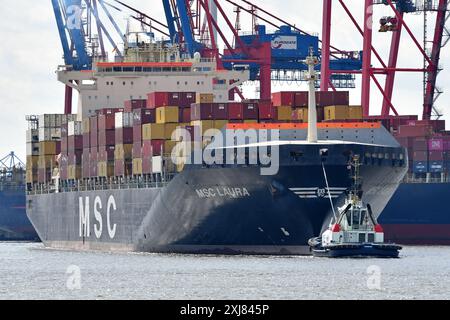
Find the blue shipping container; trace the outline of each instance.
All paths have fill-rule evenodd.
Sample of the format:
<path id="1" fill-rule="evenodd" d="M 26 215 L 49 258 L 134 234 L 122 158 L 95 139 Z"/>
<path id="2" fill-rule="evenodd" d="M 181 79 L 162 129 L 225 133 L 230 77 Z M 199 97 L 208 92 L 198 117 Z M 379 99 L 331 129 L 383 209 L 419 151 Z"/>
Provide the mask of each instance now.
<path id="1" fill-rule="evenodd" d="M 413 162 L 413 166 L 412 169 L 414 173 L 424 173 L 428 172 L 428 162 L 422 161 L 418 162 Z"/>
<path id="2" fill-rule="evenodd" d="M 442 161 L 433 161 L 429 163 L 429 172 L 436 173 L 440 173 L 444 171 L 444 162 Z"/>

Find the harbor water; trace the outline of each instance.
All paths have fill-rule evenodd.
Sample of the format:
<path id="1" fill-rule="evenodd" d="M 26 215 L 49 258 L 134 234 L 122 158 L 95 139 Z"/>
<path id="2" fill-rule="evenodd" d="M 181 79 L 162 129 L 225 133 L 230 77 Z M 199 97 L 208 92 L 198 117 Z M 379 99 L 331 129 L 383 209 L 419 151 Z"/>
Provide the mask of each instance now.
<path id="1" fill-rule="evenodd" d="M 450 299 L 450 247 L 407 247 L 402 250 L 400 259 L 335 259 L 304 257 L 207 256 L 81 252 L 49 250 L 37 243 L 0 243 L 0 299 L 193 299 L 389 299 Z"/>

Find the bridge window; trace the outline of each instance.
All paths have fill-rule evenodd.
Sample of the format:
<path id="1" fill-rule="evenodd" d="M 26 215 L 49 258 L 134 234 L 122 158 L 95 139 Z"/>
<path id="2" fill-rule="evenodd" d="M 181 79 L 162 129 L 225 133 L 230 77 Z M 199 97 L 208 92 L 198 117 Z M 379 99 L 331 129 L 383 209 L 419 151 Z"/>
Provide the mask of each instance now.
<path id="1" fill-rule="evenodd" d="M 122 72 L 122 68 L 120 67 L 115 67 L 113 68 L 114 72 Z"/>
<path id="2" fill-rule="evenodd" d="M 123 67 L 123 72 L 133 72 L 134 70 L 134 68 L 132 67 Z"/>

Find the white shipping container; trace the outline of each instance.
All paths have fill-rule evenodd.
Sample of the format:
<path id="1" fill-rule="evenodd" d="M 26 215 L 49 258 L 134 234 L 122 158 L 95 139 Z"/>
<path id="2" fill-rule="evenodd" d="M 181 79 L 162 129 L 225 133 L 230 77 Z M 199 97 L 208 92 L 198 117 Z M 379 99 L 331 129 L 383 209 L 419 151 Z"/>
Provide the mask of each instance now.
<path id="1" fill-rule="evenodd" d="M 82 122 L 76 121 L 70 121 L 72 122 L 68 122 L 68 136 L 71 136 L 82 135 Z"/>
<path id="2" fill-rule="evenodd" d="M 117 112 L 119 113 L 115 113 L 115 127 L 118 128 L 125 128 L 132 127 L 133 125 L 133 113 L 123 112 Z"/>
<path id="3" fill-rule="evenodd" d="M 35 142 L 39 142 L 39 131 L 36 129 L 28 129 L 26 132 L 26 142 L 28 143 Z"/>
<path id="4" fill-rule="evenodd" d="M 59 141 L 61 138 L 61 128 L 39 128 L 39 141 Z"/>
<path id="5" fill-rule="evenodd" d="M 59 128 L 63 124 L 63 120 L 66 116 L 62 114 L 42 114 L 44 115 L 39 115 L 38 119 L 39 121 L 39 128 Z"/>
<path id="6" fill-rule="evenodd" d="M 152 157 L 152 172 L 155 173 L 162 173 L 163 164 L 163 160 L 162 156 L 156 156 Z"/>
<path id="7" fill-rule="evenodd" d="M 29 142 L 27 143 L 26 144 L 26 156 L 38 156 L 39 154 L 39 143 L 35 142 Z"/>

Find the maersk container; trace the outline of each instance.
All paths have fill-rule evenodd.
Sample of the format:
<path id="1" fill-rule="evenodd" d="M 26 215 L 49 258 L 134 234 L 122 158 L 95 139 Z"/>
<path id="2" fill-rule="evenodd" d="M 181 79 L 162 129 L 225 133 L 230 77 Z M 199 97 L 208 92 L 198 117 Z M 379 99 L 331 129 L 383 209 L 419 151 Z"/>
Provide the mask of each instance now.
<path id="1" fill-rule="evenodd" d="M 412 171 L 415 173 L 424 173 L 428 172 L 428 162 L 426 161 L 414 161 L 413 164 Z"/>
<path id="2" fill-rule="evenodd" d="M 182 108 L 190 108 L 192 103 L 195 103 L 196 101 L 196 93 L 194 92 L 182 92 L 181 95 L 181 99 L 179 107 Z"/>
<path id="3" fill-rule="evenodd" d="M 142 154 L 143 158 L 146 158 L 153 155 L 161 155 L 164 147 L 165 140 L 144 140 L 142 146 Z"/>

